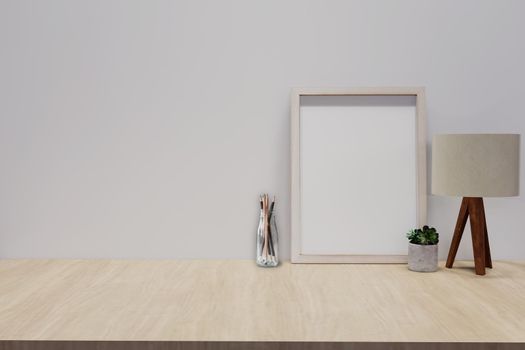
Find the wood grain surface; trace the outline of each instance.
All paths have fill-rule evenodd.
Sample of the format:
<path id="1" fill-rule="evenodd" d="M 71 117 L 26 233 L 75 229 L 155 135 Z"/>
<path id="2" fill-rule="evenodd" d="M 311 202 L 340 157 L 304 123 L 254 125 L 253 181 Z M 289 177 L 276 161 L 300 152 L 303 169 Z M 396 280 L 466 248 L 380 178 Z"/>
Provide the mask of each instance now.
<path id="1" fill-rule="evenodd" d="M 512 342 L 525 343 L 525 262 L 494 262 L 494 270 L 488 270 L 484 277 L 473 274 L 473 262 L 456 262 L 454 270 L 441 268 L 437 273 L 417 273 L 408 271 L 405 265 L 293 265 L 286 263 L 275 269 L 258 268 L 253 261 L 196 261 L 18 260 L 2 260 L 0 264 L 0 341 L 54 340 L 71 341 L 146 341 L 306 342 Z M 4 350 L 11 343 L 3 341 Z"/>
<path id="2" fill-rule="evenodd" d="M 0 350 L 128 350 L 523 350 L 523 344 L 517 343 L 435 343 L 421 342 L 415 343 L 411 342 L 399 343 L 369 342 L 245 342 L 190 342 L 168 341 L 0 341 Z"/>

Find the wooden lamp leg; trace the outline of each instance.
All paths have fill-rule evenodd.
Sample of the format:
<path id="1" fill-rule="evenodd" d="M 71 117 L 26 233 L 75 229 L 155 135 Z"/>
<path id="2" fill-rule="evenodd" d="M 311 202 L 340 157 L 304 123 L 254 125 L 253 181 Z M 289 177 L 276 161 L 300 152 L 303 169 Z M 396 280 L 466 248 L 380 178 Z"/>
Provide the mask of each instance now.
<path id="1" fill-rule="evenodd" d="M 474 258 L 476 275 L 485 275 L 485 267 L 492 268 L 492 264 L 486 223 L 486 219 L 484 210 L 483 199 L 479 197 L 464 197 L 462 202 L 448 256 L 446 264 L 446 268 L 452 268 L 458 249 L 468 217 L 470 216 L 470 220 Z"/>
<path id="2" fill-rule="evenodd" d="M 462 201 L 457 221 L 448 256 L 446 264 L 446 268 L 452 268 L 459 246 L 467 220 L 468 216 L 468 206 L 469 200 L 465 196 Z"/>
<path id="3" fill-rule="evenodd" d="M 481 206 L 482 210 L 481 210 L 483 217 L 484 234 L 485 250 L 485 267 L 492 268 L 492 263 L 490 249 L 489 241 L 488 236 L 488 232 L 484 207 L 483 201 L 481 198 Z"/>

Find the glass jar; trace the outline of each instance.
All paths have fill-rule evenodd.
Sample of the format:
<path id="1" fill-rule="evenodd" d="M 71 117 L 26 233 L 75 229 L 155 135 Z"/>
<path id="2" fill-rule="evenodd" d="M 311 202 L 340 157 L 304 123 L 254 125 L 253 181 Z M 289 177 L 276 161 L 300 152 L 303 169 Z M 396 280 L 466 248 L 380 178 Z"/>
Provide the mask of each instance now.
<path id="1" fill-rule="evenodd" d="M 256 261 L 257 265 L 264 267 L 274 267 L 278 265 L 278 232 L 276 222 L 276 217 L 275 213 L 266 214 L 261 209 L 260 214 L 259 223 L 257 231 L 257 248 Z"/>

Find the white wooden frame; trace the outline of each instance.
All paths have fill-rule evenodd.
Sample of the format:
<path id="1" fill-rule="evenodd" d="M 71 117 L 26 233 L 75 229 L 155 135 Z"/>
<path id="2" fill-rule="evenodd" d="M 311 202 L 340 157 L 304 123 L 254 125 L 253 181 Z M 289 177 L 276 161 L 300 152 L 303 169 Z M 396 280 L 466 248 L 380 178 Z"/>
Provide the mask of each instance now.
<path id="1" fill-rule="evenodd" d="M 423 87 L 379 87 L 377 88 L 352 88 L 346 89 L 334 88 L 330 89 L 322 88 L 301 88 L 293 89 L 291 95 L 291 259 L 292 263 L 405 263 L 407 259 L 406 255 L 323 255 L 303 254 L 301 250 L 301 187 L 300 140 L 300 96 L 416 96 L 416 120 L 415 124 L 416 166 L 416 221 L 418 226 L 425 225 L 427 218 L 426 149 L 425 91 Z M 402 234 L 399 239 L 403 239 Z"/>

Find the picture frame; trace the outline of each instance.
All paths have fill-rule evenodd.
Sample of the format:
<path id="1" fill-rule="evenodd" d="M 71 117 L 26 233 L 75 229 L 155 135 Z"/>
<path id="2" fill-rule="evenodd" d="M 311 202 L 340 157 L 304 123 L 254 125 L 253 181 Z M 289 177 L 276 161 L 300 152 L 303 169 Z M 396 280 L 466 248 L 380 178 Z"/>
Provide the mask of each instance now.
<path id="1" fill-rule="evenodd" d="M 404 235 L 409 230 L 427 223 L 427 196 L 425 91 L 423 87 L 371 87 L 365 88 L 295 88 L 291 92 L 291 263 L 405 263 L 407 259 L 407 242 Z"/>

